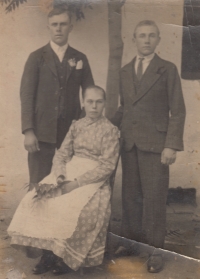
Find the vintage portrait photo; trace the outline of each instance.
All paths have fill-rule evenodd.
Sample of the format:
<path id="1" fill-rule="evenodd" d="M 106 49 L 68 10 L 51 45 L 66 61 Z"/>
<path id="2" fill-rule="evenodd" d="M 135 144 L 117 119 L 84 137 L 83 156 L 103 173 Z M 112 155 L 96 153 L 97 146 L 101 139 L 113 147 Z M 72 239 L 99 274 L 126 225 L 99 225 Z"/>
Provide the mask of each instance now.
<path id="1" fill-rule="evenodd" d="M 1 63 L 0 84 L 1 109 L 0 144 L 0 279 L 60 278 L 111 279 L 119 278 L 132 279 L 160 278 L 165 279 L 200 279 L 200 85 L 200 0 L 0 0 Z"/>

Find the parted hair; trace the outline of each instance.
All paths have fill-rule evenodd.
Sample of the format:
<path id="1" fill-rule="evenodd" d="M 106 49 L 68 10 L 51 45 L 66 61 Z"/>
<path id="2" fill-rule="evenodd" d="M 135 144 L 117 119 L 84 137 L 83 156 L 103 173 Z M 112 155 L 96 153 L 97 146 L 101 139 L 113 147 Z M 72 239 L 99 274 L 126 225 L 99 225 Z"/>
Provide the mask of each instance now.
<path id="1" fill-rule="evenodd" d="M 133 36 L 135 39 L 136 35 L 136 32 L 139 27 L 144 26 L 152 26 L 156 27 L 158 33 L 158 37 L 160 35 L 160 31 L 157 25 L 154 21 L 150 20 L 142 20 L 144 21 L 140 21 L 136 26 L 134 30 Z"/>

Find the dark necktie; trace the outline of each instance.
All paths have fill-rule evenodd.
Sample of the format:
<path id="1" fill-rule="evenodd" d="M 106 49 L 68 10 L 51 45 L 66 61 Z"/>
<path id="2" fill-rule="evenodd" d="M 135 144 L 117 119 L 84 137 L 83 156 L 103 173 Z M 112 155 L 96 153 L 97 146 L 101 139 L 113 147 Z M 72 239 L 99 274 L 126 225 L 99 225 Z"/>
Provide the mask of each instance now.
<path id="1" fill-rule="evenodd" d="M 139 58 L 139 61 L 137 69 L 137 77 L 139 81 L 141 80 L 143 73 L 143 63 L 142 63 L 144 59 L 145 58 Z"/>

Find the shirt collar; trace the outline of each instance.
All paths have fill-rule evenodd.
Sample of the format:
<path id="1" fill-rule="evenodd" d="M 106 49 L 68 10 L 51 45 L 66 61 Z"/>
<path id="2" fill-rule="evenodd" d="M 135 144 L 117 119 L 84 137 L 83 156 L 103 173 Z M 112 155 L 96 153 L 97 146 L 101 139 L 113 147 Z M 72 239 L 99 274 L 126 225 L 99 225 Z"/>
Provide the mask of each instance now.
<path id="1" fill-rule="evenodd" d="M 144 61 L 145 62 L 149 62 L 154 58 L 155 54 L 156 53 L 153 53 L 149 55 L 143 57 L 138 54 L 136 58 L 138 61 L 139 59 L 140 58 L 144 58 L 143 62 Z"/>
<path id="2" fill-rule="evenodd" d="M 51 48 L 55 51 L 53 52 L 57 52 L 56 53 L 60 51 L 63 52 L 65 52 L 66 51 L 68 47 L 68 43 L 64 44 L 66 45 L 60 46 L 58 45 L 52 41 L 50 41 Z"/>

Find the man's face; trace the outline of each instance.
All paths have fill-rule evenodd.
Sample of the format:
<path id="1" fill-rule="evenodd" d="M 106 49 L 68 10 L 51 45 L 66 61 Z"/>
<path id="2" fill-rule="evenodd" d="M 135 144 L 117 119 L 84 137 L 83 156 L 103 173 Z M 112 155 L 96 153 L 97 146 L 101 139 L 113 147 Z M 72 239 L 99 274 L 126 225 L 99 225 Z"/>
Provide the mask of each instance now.
<path id="1" fill-rule="evenodd" d="M 85 107 L 86 116 L 91 118 L 92 119 L 96 119 L 103 115 L 102 114 L 105 107 L 105 101 L 102 90 L 97 89 L 93 89 L 93 88 L 91 89 L 87 89 L 86 93 L 85 91 L 85 96 L 83 101 L 84 109 Z"/>
<path id="2" fill-rule="evenodd" d="M 67 13 L 62 13 L 64 14 L 56 15 L 55 15 L 49 18 L 48 28 L 49 28 L 51 40 L 58 45 L 61 46 L 65 45 L 68 41 L 68 37 L 73 27 L 71 24 L 70 19 Z"/>
<path id="3" fill-rule="evenodd" d="M 157 28 L 155 26 L 151 25 L 146 25 L 142 26 L 139 26 L 136 30 L 134 41 L 136 45 L 138 52 L 138 54 L 142 56 L 146 56 L 152 54 L 155 50 L 160 41 L 160 39 Z"/>

